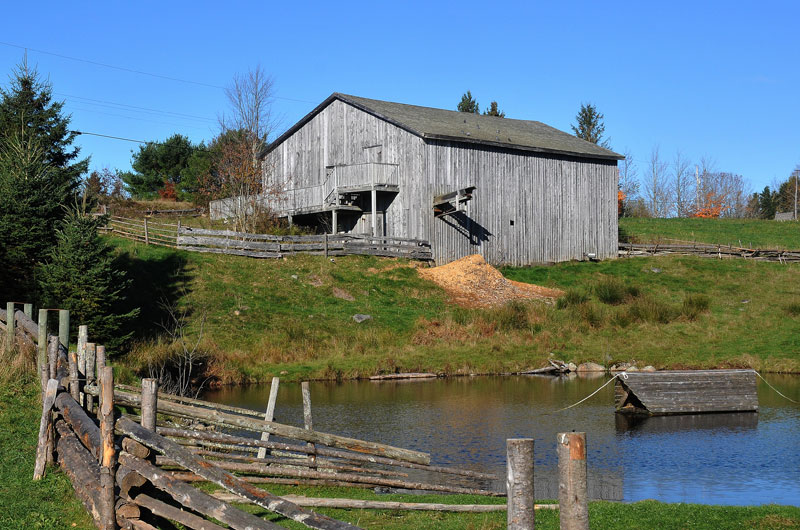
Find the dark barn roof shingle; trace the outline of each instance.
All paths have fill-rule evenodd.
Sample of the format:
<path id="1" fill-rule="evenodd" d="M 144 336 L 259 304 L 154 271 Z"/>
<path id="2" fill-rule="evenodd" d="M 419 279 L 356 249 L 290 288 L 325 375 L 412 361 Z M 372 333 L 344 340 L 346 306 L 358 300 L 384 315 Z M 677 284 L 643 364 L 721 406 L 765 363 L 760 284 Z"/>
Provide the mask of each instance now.
<path id="1" fill-rule="evenodd" d="M 537 121 L 512 119 L 376 100 L 338 93 L 334 93 L 306 116 L 272 143 L 268 151 L 282 142 L 332 102 L 337 99 L 378 117 L 425 139 L 473 143 L 516 149 L 591 158 L 620 160 L 624 157 L 612 151 L 581 139 Z"/>

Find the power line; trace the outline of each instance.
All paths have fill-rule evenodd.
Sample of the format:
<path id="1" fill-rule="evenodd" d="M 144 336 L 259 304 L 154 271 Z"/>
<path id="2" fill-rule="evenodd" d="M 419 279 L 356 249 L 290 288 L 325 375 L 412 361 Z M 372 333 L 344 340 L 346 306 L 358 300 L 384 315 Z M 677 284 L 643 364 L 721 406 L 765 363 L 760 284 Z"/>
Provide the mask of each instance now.
<path id="1" fill-rule="evenodd" d="M 96 133 L 75 130 L 69 131 L 78 135 L 89 135 L 119 140 L 126 141 L 143 144 L 152 143 L 160 143 L 158 142 L 150 142 L 120 137 L 115 136 Z"/>
<path id="2" fill-rule="evenodd" d="M 120 66 L 112 65 L 91 60 L 74 57 L 11 43 L 0 41 L 0 45 L 11 47 L 28 51 L 28 50 L 47 55 L 108 68 L 167 80 L 225 90 L 225 87 L 208 83 L 167 76 Z M 309 103 L 313 104 L 318 103 L 313 101 L 277 96 L 271 96 L 275 99 L 304 103 Z"/>
<path id="3" fill-rule="evenodd" d="M 145 118 L 123 115 L 100 111 L 100 110 L 82 108 L 72 105 L 68 109 L 83 112 L 87 112 L 125 119 L 134 120 L 181 128 L 190 128 L 200 130 L 207 130 L 207 128 L 196 126 L 159 121 Z"/>
<path id="4" fill-rule="evenodd" d="M 93 104 L 88 102 L 93 102 L 99 106 L 109 106 L 111 105 L 133 109 L 147 111 L 149 112 L 177 117 L 182 117 L 208 121 L 214 122 L 218 121 L 216 119 L 195 115 L 162 110 L 109 101 L 89 98 L 58 92 L 53 92 L 54 94 L 67 97 L 81 100 L 85 104 Z"/>

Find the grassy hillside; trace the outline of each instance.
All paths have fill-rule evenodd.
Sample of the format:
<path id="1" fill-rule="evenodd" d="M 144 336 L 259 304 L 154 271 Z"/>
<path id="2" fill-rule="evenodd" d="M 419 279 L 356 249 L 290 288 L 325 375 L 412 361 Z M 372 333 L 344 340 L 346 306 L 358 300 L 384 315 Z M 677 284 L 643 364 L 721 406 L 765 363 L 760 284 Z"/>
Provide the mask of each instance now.
<path id="1" fill-rule="evenodd" d="M 788 222 L 778 222 L 770 220 L 750 219 L 701 219 L 697 218 L 665 219 L 623 218 L 619 220 L 621 240 L 631 240 L 635 242 L 648 242 L 666 238 L 709 243 L 770 249 L 787 249 L 796 250 L 800 249 L 800 223 L 792 221 Z"/>
<path id="2" fill-rule="evenodd" d="M 763 370 L 800 371 L 800 268 L 781 264 L 682 257 L 640 258 L 594 263 L 567 263 L 548 267 L 510 268 L 503 271 L 510 279 L 566 289 L 569 293 L 557 306 L 534 302 L 515 302 L 496 309 L 464 309 L 452 305 L 439 287 L 420 278 L 408 262 L 361 256 L 337 258 L 332 262 L 320 256 L 296 256 L 281 260 L 254 260 L 241 257 L 179 252 L 114 239 L 135 282 L 133 304 L 143 307 L 133 352 L 119 361 L 141 374 L 149 362 L 181 349 L 179 343 L 165 337 L 159 324 L 170 318 L 164 306 L 173 305 L 186 315 L 188 337 L 199 338 L 201 351 L 207 355 L 207 373 L 221 382 L 262 381 L 279 374 L 286 378 L 349 378 L 396 371 L 429 371 L 449 373 L 501 373 L 543 366 L 549 356 L 575 361 L 630 362 L 666 367 L 752 366 Z M 373 319 L 358 325 L 351 318 L 356 313 L 370 314 Z"/>

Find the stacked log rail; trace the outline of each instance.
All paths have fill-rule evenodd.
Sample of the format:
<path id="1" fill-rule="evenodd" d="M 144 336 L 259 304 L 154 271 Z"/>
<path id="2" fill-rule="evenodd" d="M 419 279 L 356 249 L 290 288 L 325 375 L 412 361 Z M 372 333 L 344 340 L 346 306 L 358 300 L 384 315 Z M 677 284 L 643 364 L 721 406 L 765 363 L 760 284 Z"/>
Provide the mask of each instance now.
<path id="1" fill-rule="evenodd" d="M 161 425 L 156 431 L 184 446 L 193 454 L 205 457 L 224 469 L 248 475 L 245 480 L 262 483 L 290 483 L 344 485 L 366 488 L 383 487 L 452 493 L 497 496 L 502 494 L 494 490 L 483 488 L 481 484 L 499 479 L 496 475 L 463 469 L 432 465 L 428 454 L 366 441 L 285 425 L 256 418 L 260 413 L 246 409 L 215 404 L 195 399 L 159 394 L 158 412 L 162 417 L 171 416 L 180 420 L 199 422 L 218 428 L 264 432 L 301 441 L 309 444 L 275 442 L 205 430 L 191 430 Z M 115 401 L 121 405 L 137 408 L 141 406 L 141 399 L 137 393 L 118 388 L 115 392 Z M 427 476 L 432 475 L 448 477 L 442 484 L 408 480 L 405 471 L 411 469 L 425 471 Z M 173 468 L 178 462 L 166 457 L 157 459 L 157 464 Z M 260 459 L 254 455 L 260 447 L 270 450 L 271 454 Z M 187 480 L 200 480 L 195 475 L 183 473 L 180 477 Z M 95 395 L 98 388 L 91 386 L 84 390 L 90 395 Z"/>
<path id="2" fill-rule="evenodd" d="M 731 258 L 750 259 L 760 261 L 771 261 L 784 263 L 793 262 L 800 262 L 800 250 L 761 249 L 730 245 L 719 245 L 678 241 L 674 242 L 632 243 L 619 243 L 619 255 L 625 257 L 641 256 L 680 255 L 693 255 L 718 259 Z"/>

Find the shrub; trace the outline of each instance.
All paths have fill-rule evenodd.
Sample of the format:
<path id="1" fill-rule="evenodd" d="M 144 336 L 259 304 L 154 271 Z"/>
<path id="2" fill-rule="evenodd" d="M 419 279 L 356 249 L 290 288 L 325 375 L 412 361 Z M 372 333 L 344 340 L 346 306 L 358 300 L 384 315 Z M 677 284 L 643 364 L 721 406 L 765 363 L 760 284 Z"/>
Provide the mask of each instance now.
<path id="1" fill-rule="evenodd" d="M 710 299 L 708 296 L 699 294 L 690 294 L 685 297 L 681 310 L 681 314 L 689 320 L 694 320 L 701 314 L 708 311 L 710 304 Z"/>
<path id="2" fill-rule="evenodd" d="M 674 307 L 667 303 L 648 296 L 644 296 L 637 299 L 630 305 L 628 314 L 631 319 L 642 322 L 659 323 L 669 323 L 677 317 L 678 311 Z"/>
<path id="3" fill-rule="evenodd" d="M 514 300 L 507 303 L 486 313 L 485 320 L 496 323 L 499 329 L 504 330 L 520 330 L 529 328 L 528 305 L 518 300 Z"/>
<path id="4" fill-rule="evenodd" d="M 800 316 L 800 301 L 794 301 L 785 306 L 785 310 L 790 316 L 795 317 Z"/>
<path id="5" fill-rule="evenodd" d="M 606 315 L 602 307 L 592 302 L 581 304 L 576 308 L 582 320 L 587 323 L 591 327 L 596 328 L 600 327 L 604 324 Z"/>
<path id="6" fill-rule="evenodd" d="M 559 298 L 556 304 L 556 308 L 562 309 L 584 303 L 589 299 L 588 294 L 581 290 L 575 289 L 568 289 L 565 294 L 565 295 Z"/>
<path id="7" fill-rule="evenodd" d="M 600 301 L 606 304 L 615 305 L 622 303 L 626 299 L 627 292 L 625 284 L 619 280 L 613 277 L 606 277 L 602 279 L 595 285 L 594 290 L 595 294 Z"/>

